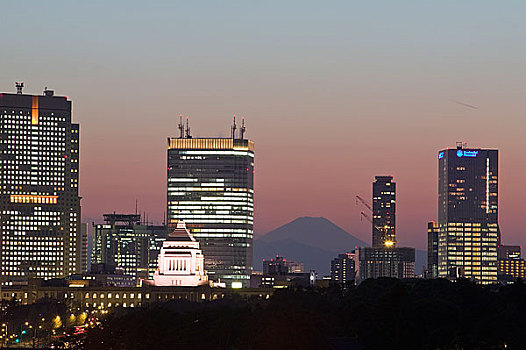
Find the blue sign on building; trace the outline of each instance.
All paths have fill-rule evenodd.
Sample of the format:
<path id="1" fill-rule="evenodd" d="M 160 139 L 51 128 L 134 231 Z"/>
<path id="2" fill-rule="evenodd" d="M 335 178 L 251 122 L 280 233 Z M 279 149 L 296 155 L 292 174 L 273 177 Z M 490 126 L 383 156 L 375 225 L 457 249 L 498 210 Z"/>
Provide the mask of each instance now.
<path id="1" fill-rule="evenodd" d="M 458 150 L 456 154 L 457 154 L 457 157 L 475 157 L 477 156 L 479 151 L 477 150 Z"/>

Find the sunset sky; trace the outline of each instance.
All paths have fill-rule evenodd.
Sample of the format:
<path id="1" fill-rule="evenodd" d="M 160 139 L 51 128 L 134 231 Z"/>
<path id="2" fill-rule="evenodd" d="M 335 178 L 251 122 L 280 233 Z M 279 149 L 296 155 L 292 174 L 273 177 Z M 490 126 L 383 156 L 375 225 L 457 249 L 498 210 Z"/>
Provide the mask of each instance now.
<path id="1" fill-rule="evenodd" d="M 141 212 L 146 211 L 152 220 L 161 223 L 165 209 L 166 137 L 177 135 L 178 113 L 189 115 L 193 137 L 228 137 L 232 114 L 246 117 L 247 136 L 256 142 L 256 234 L 262 234 L 299 216 L 324 216 L 363 240 L 370 241 L 370 223 L 362 222 L 354 198 L 357 193 L 370 200 L 374 175 L 393 175 L 397 184 L 397 233 L 399 244 L 427 248 L 426 221 L 437 219 L 437 151 L 464 140 L 472 146 L 500 149 L 500 223 L 504 243 L 526 245 L 526 119 L 526 1 L 397 1 L 58 1 L 35 2 L 5 1 L 0 5 L 0 92 L 15 92 L 14 81 L 25 81 L 25 93 L 40 94 L 45 86 L 73 100 L 73 120 L 81 124 L 81 175 L 82 216 L 85 221 L 100 221 L 105 212 L 134 212 L 136 198 Z"/>

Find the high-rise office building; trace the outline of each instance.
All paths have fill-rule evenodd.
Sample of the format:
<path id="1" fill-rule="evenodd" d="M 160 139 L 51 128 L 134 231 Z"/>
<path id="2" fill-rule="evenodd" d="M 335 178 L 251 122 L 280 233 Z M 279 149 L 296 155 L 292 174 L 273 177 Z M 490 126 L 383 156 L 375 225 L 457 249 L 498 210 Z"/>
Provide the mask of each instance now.
<path id="1" fill-rule="evenodd" d="M 438 243 L 439 227 L 438 222 L 430 221 L 432 222 L 428 222 L 428 226 L 427 230 L 428 234 L 428 266 L 427 271 L 426 278 L 438 278 Z"/>
<path id="2" fill-rule="evenodd" d="M 188 229 L 199 242 L 205 258 L 205 268 L 210 280 L 224 282 L 227 286 L 238 285 L 248 286 L 252 269 L 253 213 L 254 183 L 254 143 L 243 138 L 244 127 L 241 128 L 241 137 L 237 138 L 233 129 L 232 138 L 191 138 L 188 129 L 184 136 L 180 125 L 181 134 L 179 138 L 168 138 L 167 205 L 168 227 L 175 228 L 178 221 L 184 221 Z"/>
<path id="3" fill-rule="evenodd" d="M 373 237 L 372 241 L 374 249 L 375 248 L 394 246 L 396 243 L 396 190 L 396 183 L 392 181 L 394 177 L 390 176 L 376 176 L 373 185 L 373 200 L 372 213 L 373 217 L 372 222 Z"/>
<path id="4" fill-rule="evenodd" d="M 358 251 L 357 265 L 358 281 L 362 281 L 368 278 L 390 277 L 395 278 L 414 278 L 415 249 L 407 247 L 396 247 L 396 184 L 393 180 L 393 176 L 375 176 L 375 182 L 373 182 L 373 204 L 371 208 L 361 197 L 360 199 L 372 212 L 372 247 L 361 247 Z"/>
<path id="5" fill-rule="evenodd" d="M 19 82 L 17 86 L 17 94 L 0 93 L 0 212 L 0 276 L 4 284 L 15 279 L 34 277 L 47 279 L 61 277 L 81 272 L 85 263 L 85 240 L 82 236 L 80 228 L 80 198 L 78 193 L 79 163 L 79 124 L 72 124 L 71 103 L 67 97 L 54 96 L 54 92 L 46 89 L 41 96 L 22 94 L 23 83 Z"/>
<path id="6" fill-rule="evenodd" d="M 470 278 L 484 284 L 497 282 L 497 247 L 499 240 L 498 217 L 498 150 L 467 148 L 460 142 L 455 149 L 446 149 L 438 152 L 438 176 L 439 180 L 438 199 L 438 223 L 439 227 L 438 242 L 438 277 L 454 278 L 459 277 Z"/>
<path id="7" fill-rule="evenodd" d="M 93 224 L 93 244 L 91 262 L 93 264 L 105 264 L 123 272 L 124 274 L 132 276 L 138 279 L 151 279 L 158 265 L 158 255 L 166 236 L 166 227 L 162 225 L 152 225 L 148 223 L 141 222 L 141 216 L 138 214 L 103 214 L 105 224 Z"/>

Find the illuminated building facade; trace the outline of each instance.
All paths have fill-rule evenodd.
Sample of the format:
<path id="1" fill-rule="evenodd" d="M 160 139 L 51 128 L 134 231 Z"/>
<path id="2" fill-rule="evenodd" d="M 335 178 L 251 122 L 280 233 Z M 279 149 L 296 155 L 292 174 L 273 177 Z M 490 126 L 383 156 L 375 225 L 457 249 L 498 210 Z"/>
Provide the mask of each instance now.
<path id="1" fill-rule="evenodd" d="M 362 281 L 369 278 L 389 277 L 394 278 L 414 278 L 415 249 L 408 247 L 396 247 L 396 184 L 393 180 L 393 176 L 375 176 L 375 182 L 373 182 L 372 229 L 372 247 L 363 247 L 358 250 L 358 261 L 357 265 L 358 281 Z"/>
<path id="2" fill-rule="evenodd" d="M 439 229 L 438 240 L 438 277 L 454 278 L 461 277 L 470 278 L 484 284 L 497 282 L 497 247 L 499 240 L 498 217 L 498 150 L 478 149 L 465 148 L 460 142 L 455 149 L 448 149 L 438 152 L 439 173 L 438 220 Z"/>
<path id="3" fill-rule="evenodd" d="M 360 281 L 370 278 L 388 277 L 397 278 L 414 278 L 415 254 L 415 249 L 413 248 L 398 247 L 390 248 L 377 248 L 361 247 L 359 250 L 359 277 Z"/>
<path id="4" fill-rule="evenodd" d="M 427 278 L 438 278 L 438 245 L 439 227 L 438 222 L 430 221 L 432 222 L 428 222 L 428 226 L 427 230 L 428 236 L 428 250 L 427 248 L 428 255 L 428 259 Z"/>
<path id="5" fill-rule="evenodd" d="M 354 252 L 348 253 L 340 254 L 335 258 L 331 262 L 331 281 L 335 283 L 342 283 L 350 282 L 354 283 L 356 275 L 356 260 L 355 262 L 356 255 Z"/>
<path id="6" fill-rule="evenodd" d="M 372 227 L 373 233 L 372 243 L 374 248 L 378 248 L 388 246 L 395 246 L 396 242 L 396 215 L 396 183 L 392 181 L 394 177 L 390 176 L 376 176 L 373 185 Z"/>
<path id="7" fill-rule="evenodd" d="M 166 238 L 159 254 L 158 267 L 153 276 L 153 285 L 158 286 L 181 286 L 185 287 L 198 286 L 208 284 L 208 280 L 204 268 L 204 257 L 197 241 L 187 229 L 184 222 L 180 221 L 177 226 Z"/>
<path id="8" fill-rule="evenodd" d="M 503 283 L 514 282 L 517 278 L 526 279 L 526 264 L 524 260 L 521 256 L 521 246 L 500 245 L 497 250 L 498 260 L 498 280 Z"/>
<path id="9" fill-rule="evenodd" d="M 216 282 L 220 281 L 228 286 L 248 286 L 252 268 L 254 173 L 254 143 L 249 140 L 233 138 L 181 138 L 168 138 L 167 203 L 167 215 L 169 227 L 174 228 L 178 221 L 184 221 L 192 234 L 199 242 L 205 258 L 205 266 L 209 279 Z"/>
<path id="10" fill-rule="evenodd" d="M 111 266 L 127 275 L 134 276 L 137 280 L 142 279 L 148 279 L 152 277 L 154 272 L 157 268 L 157 260 L 159 251 L 166 236 L 166 227 L 161 225 L 152 225 L 141 222 L 141 216 L 138 214 L 104 214 L 104 224 L 93 224 L 93 239 L 91 264 L 103 264 Z"/>
<path id="11" fill-rule="evenodd" d="M 80 198 L 78 194 L 79 146 L 79 124 L 72 124 L 71 111 L 71 101 L 66 97 L 58 97 L 50 90 L 45 90 L 42 96 L 22 94 L 23 83 L 17 83 L 18 94 L 0 93 L 0 212 L 0 276 L 4 284 L 8 284 L 10 280 L 25 279 L 29 277 L 37 277 L 46 279 L 62 277 L 83 272 L 86 245 L 80 229 Z"/>

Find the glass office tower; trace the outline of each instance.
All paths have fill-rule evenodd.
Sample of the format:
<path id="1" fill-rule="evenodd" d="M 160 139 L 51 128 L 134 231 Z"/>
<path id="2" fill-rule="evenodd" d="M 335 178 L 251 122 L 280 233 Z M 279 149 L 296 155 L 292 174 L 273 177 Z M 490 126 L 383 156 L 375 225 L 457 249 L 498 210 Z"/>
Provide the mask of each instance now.
<path id="1" fill-rule="evenodd" d="M 141 279 L 151 279 L 158 266 L 158 255 L 166 236 L 166 227 L 163 225 L 155 225 L 145 222 L 141 222 L 141 216 L 138 214 L 103 214 L 105 224 L 93 224 L 93 245 L 91 260 L 91 264 L 104 264 L 117 270 L 121 270 L 125 274 L 135 277 L 138 281 Z"/>
<path id="2" fill-rule="evenodd" d="M 169 227 L 175 227 L 179 220 L 185 221 L 187 227 L 200 243 L 205 259 L 205 266 L 210 280 L 225 282 L 227 287 L 236 286 L 248 286 L 252 268 L 253 214 L 254 180 L 254 143 L 249 140 L 230 138 L 181 138 L 168 138 L 167 205 L 167 220 Z"/>
<path id="3" fill-rule="evenodd" d="M 438 222 L 439 226 L 438 243 L 438 276 L 450 278 L 464 277 L 473 279 L 481 283 L 493 283 L 497 281 L 497 247 L 499 239 L 498 220 L 498 150 L 478 149 L 465 148 L 462 144 L 458 144 L 456 149 L 448 149 L 438 152 L 439 168 L 439 185 Z"/>
<path id="4" fill-rule="evenodd" d="M 13 280 L 35 277 L 48 279 L 67 276 L 71 274 L 83 272 L 86 242 L 80 231 L 80 198 L 78 194 L 79 144 L 79 125 L 71 123 L 71 102 L 65 97 L 54 96 L 53 91 L 46 90 L 42 96 L 22 95 L 22 83 L 17 83 L 18 94 L 0 93 L 0 175 L 1 179 L 0 198 L 0 276 L 4 284 Z"/>
<path id="5" fill-rule="evenodd" d="M 392 181 L 394 177 L 390 176 L 375 176 L 375 181 L 373 184 L 373 218 L 372 226 L 373 236 L 372 238 L 373 248 L 390 247 L 395 246 L 396 242 L 396 183 Z"/>

